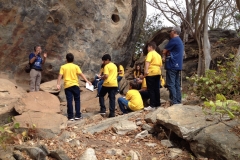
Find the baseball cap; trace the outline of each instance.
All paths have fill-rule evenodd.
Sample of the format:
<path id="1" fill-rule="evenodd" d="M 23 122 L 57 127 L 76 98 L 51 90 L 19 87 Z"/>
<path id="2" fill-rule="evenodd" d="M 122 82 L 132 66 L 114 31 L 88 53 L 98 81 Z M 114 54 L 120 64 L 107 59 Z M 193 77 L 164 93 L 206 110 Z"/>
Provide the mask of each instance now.
<path id="1" fill-rule="evenodd" d="M 178 36 L 181 32 L 181 28 L 178 26 L 176 26 L 172 28 L 172 30 L 177 32 Z"/>

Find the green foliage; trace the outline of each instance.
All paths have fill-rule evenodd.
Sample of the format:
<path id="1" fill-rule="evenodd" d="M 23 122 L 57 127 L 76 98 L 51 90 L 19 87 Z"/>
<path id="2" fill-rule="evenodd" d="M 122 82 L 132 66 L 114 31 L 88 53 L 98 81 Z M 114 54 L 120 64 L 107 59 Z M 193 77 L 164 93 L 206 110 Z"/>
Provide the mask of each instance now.
<path id="1" fill-rule="evenodd" d="M 36 126 L 34 123 L 31 128 L 29 124 L 27 124 L 27 129 L 19 133 L 15 130 L 17 129 L 21 126 L 20 125 L 19 123 L 17 123 L 7 126 L 0 126 L 0 146 L 1 144 L 2 148 L 6 148 L 6 145 L 9 144 L 22 144 L 23 141 L 33 138 L 36 134 L 37 133 Z"/>
<path id="2" fill-rule="evenodd" d="M 145 21 L 141 30 L 141 32 L 139 36 L 139 38 L 136 44 L 135 49 L 135 54 L 134 58 L 135 60 L 138 59 L 143 50 L 142 50 L 144 46 L 146 41 L 155 33 L 162 27 L 162 21 L 160 19 L 160 15 L 158 14 L 153 14 L 155 15 L 148 16 Z"/>
<path id="3" fill-rule="evenodd" d="M 217 94 L 216 97 L 216 101 L 205 101 L 204 104 L 204 109 L 203 107 L 204 112 L 207 112 L 208 109 L 211 109 L 211 112 L 214 113 L 219 113 L 221 116 L 222 118 L 224 115 L 228 115 L 231 119 L 235 118 L 240 115 L 240 104 L 237 102 L 233 100 L 227 100 L 225 96 L 221 94 Z"/>
<path id="4" fill-rule="evenodd" d="M 240 72 L 239 67 L 235 64 L 239 63 L 235 60 L 234 54 L 230 54 L 228 58 L 225 58 L 225 61 L 218 61 L 217 64 L 217 70 L 207 70 L 204 76 L 193 75 L 192 77 L 187 77 L 190 83 L 189 84 L 189 90 L 193 92 L 204 100 L 214 100 L 216 95 L 220 93 L 229 99 L 233 98 L 235 95 L 239 95 L 240 87 Z"/>

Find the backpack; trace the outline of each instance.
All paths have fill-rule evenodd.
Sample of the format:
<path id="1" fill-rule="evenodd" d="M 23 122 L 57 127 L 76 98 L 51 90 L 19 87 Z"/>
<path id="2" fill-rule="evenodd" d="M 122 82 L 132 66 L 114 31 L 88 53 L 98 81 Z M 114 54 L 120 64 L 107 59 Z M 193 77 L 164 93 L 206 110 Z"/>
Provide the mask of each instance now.
<path id="1" fill-rule="evenodd" d="M 25 71 L 26 73 L 30 73 L 31 70 L 31 66 L 29 62 L 25 67 Z"/>

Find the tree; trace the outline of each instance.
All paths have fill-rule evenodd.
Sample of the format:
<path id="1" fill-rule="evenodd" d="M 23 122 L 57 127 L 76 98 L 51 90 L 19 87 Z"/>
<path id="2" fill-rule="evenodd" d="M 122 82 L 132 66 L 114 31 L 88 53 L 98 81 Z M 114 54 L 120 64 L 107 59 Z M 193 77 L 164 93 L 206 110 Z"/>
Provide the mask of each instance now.
<path id="1" fill-rule="evenodd" d="M 225 29 L 236 28 L 236 21 L 235 14 L 237 10 L 235 0 L 215 0 L 210 9 L 209 10 L 209 27 L 210 29 L 219 28 Z"/>
<path id="2" fill-rule="evenodd" d="M 215 0 L 209 0 L 211 1 L 205 0 L 201 0 L 197 1 L 193 0 L 184 0 L 186 1 L 180 0 L 147 0 L 147 3 L 152 6 L 161 11 L 161 12 L 166 18 L 168 20 L 174 24 L 175 25 L 181 24 L 183 32 L 183 40 L 185 43 L 188 39 L 188 35 L 189 35 L 193 36 L 196 41 L 197 41 L 199 50 L 198 71 L 197 70 L 198 75 L 203 75 L 205 71 L 205 70 L 209 69 L 209 65 L 211 60 L 210 49 L 210 47 L 204 48 L 204 46 L 209 45 L 211 44 L 206 43 L 204 44 L 205 41 L 209 41 L 208 38 L 207 30 L 208 26 L 208 21 L 205 19 L 208 14 L 209 9 L 214 1 Z M 204 32 L 204 28 L 205 30 L 205 35 Z M 178 4 L 183 4 L 181 5 Z"/>
<path id="3" fill-rule="evenodd" d="M 159 19 L 160 15 L 161 14 L 154 14 L 149 16 L 148 16 L 145 21 L 142 28 L 139 38 L 136 44 L 135 52 L 135 56 L 134 58 L 135 60 L 140 56 L 143 51 L 142 50 L 144 46 L 146 41 L 153 35 L 154 35 L 154 33 L 162 28 L 162 21 Z"/>

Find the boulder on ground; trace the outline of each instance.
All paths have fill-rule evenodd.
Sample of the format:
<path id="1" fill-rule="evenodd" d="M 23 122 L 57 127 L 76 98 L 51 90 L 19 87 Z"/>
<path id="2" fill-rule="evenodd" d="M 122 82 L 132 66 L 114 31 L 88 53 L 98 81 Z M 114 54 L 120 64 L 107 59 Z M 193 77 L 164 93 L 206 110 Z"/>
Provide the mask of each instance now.
<path id="1" fill-rule="evenodd" d="M 33 126 L 31 125 L 35 125 L 38 130 L 47 130 L 55 134 L 56 134 L 60 133 L 61 129 L 65 129 L 67 126 L 67 121 L 68 121 L 67 117 L 64 116 L 59 114 L 53 113 L 36 112 L 28 111 L 30 112 L 25 112 L 21 115 L 17 116 L 14 117 L 14 123 L 19 123 L 21 128 L 28 128 Z"/>
<path id="2" fill-rule="evenodd" d="M 26 92 L 20 87 L 10 81 L 6 79 L 0 79 L 0 123 L 7 123 L 8 118 L 12 116 L 12 114 L 11 112 L 15 106 L 21 106 L 22 104 L 21 99 L 24 95 Z"/>
<path id="3" fill-rule="evenodd" d="M 216 121 L 206 121 L 206 116 L 203 112 L 201 107 L 197 106 L 193 106 L 185 105 L 177 104 L 179 105 L 174 105 L 168 108 L 161 111 L 157 114 L 157 119 L 158 123 L 159 123 L 171 130 L 175 133 L 180 137 L 187 140 L 191 140 L 195 135 L 197 133 L 204 128 L 214 124 L 218 122 Z"/>
<path id="4" fill-rule="evenodd" d="M 27 93 L 25 97 L 22 100 L 22 101 L 24 105 L 20 107 L 19 106 L 14 109 L 20 114 L 27 111 L 33 111 L 51 113 L 59 113 L 61 112 L 60 107 L 60 102 L 58 98 L 52 94 L 51 94 L 47 92 L 40 91 L 38 92 L 31 92 Z"/>
<path id="5" fill-rule="evenodd" d="M 190 144 L 191 149 L 196 156 L 199 157 L 207 157 L 210 159 L 221 159 L 236 160 L 240 158 L 240 136 L 235 133 L 233 129 L 236 125 L 236 128 L 237 126 L 239 131 L 240 125 L 239 121 L 235 120 L 237 121 L 221 122 L 219 123 L 205 128 L 195 136 L 193 140 Z"/>
<path id="6" fill-rule="evenodd" d="M 59 90 L 58 90 L 56 86 L 57 86 L 57 80 L 51 80 L 53 81 L 49 81 L 41 84 L 40 87 L 40 88 L 42 91 L 54 94 L 57 94 L 61 91 Z"/>

